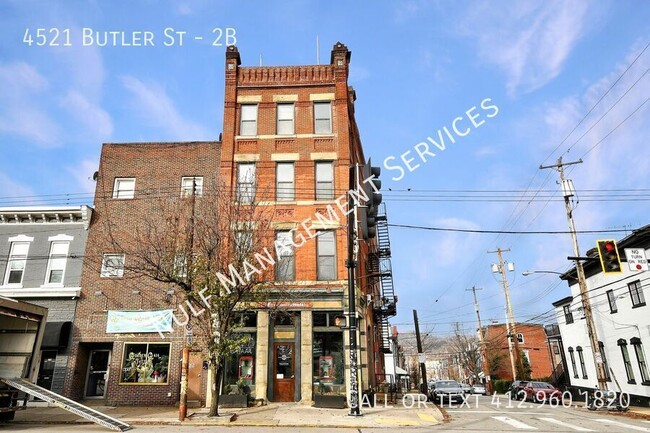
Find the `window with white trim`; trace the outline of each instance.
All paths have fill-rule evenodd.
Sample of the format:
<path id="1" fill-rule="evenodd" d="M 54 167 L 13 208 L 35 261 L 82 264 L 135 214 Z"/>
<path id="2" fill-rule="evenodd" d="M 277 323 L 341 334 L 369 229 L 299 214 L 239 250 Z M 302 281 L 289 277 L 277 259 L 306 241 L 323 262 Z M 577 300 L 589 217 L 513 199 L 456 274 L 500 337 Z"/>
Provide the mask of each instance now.
<path id="1" fill-rule="evenodd" d="M 610 313 L 616 313 L 617 311 L 616 297 L 613 291 L 614 290 L 610 290 L 606 291 L 607 296 L 610 310 Z"/>
<path id="2" fill-rule="evenodd" d="M 616 342 L 621 349 L 621 352 L 625 368 L 627 378 L 629 384 L 634 384 L 636 383 L 628 351 L 627 347 L 627 343 L 625 339 L 620 339 Z"/>
<path id="3" fill-rule="evenodd" d="M 334 175 L 333 162 L 328 161 L 326 162 L 316 162 L 315 167 L 316 191 L 316 200 L 334 200 Z"/>
<path id="4" fill-rule="evenodd" d="M 291 281 L 295 280 L 295 256 L 293 244 L 293 231 L 278 231 L 276 234 L 276 239 L 275 246 L 278 258 L 275 271 L 275 277 L 276 281 Z"/>
<path id="5" fill-rule="evenodd" d="M 195 177 L 182 177 L 181 186 L 181 197 L 202 196 L 203 188 L 203 177 L 193 176 Z"/>
<path id="6" fill-rule="evenodd" d="M 328 134 L 332 133 L 332 121 L 331 106 L 331 102 L 314 102 L 314 130 L 316 134 Z"/>
<path id="7" fill-rule="evenodd" d="M 292 135 L 295 133 L 294 124 L 294 113 L 295 111 L 293 103 L 277 103 L 277 135 Z"/>
<path id="8" fill-rule="evenodd" d="M 578 346 L 576 349 L 577 353 L 578 353 L 583 379 L 588 379 L 585 362 L 584 360 L 583 351 L 582 347 Z"/>
<path id="9" fill-rule="evenodd" d="M 255 196 L 255 163 L 238 163 L 237 184 L 237 199 L 242 203 L 248 204 L 253 203 Z"/>
<path id="10" fill-rule="evenodd" d="M 571 347 L 569 347 L 568 350 L 570 357 L 572 368 L 574 378 L 579 378 L 576 364 L 575 360 L 574 351 L 575 350 Z"/>
<path id="11" fill-rule="evenodd" d="M 563 307 L 563 311 L 565 319 L 566 324 L 570 324 L 574 322 L 573 317 L 573 315 L 570 309 L 570 305 L 566 305 L 564 306 Z"/>
<path id="12" fill-rule="evenodd" d="M 52 241 L 51 243 L 47 269 L 46 274 L 45 285 L 62 286 L 63 284 L 69 248 L 69 241 Z"/>
<path id="13" fill-rule="evenodd" d="M 258 104 L 241 104 L 241 112 L 240 131 L 239 135 L 244 136 L 253 136 L 257 135 L 257 128 Z"/>
<path id="14" fill-rule="evenodd" d="M 107 277 L 118 278 L 122 277 L 124 273 L 125 254 L 119 254 L 109 253 L 103 255 L 101 272 L 100 275 L 102 277 Z"/>
<path id="15" fill-rule="evenodd" d="M 523 333 L 518 333 L 517 336 L 518 343 L 524 343 L 524 338 Z"/>
<path id="16" fill-rule="evenodd" d="M 113 198 L 118 199 L 130 199 L 134 198 L 135 184 L 135 178 L 116 178 L 114 183 Z"/>
<path id="17" fill-rule="evenodd" d="M 294 181 L 295 177 L 294 170 L 294 162 L 277 162 L 276 185 L 276 201 L 294 201 Z"/>
<path id="18" fill-rule="evenodd" d="M 650 384 L 650 378 L 648 375 L 648 370 L 644 352 L 641 341 L 638 337 L 630 338 L 630 343 L 634 348 L 635 353 L 637 361 L 641 375 L 642 384 L 646 385 Z"/>
<path id="19" fill-rule="evenodd" d="M 630 294 L 632 302 L 633 308 L 645 306 L 646 304 L 640 280 L 638 280 L 628 284 L 628 287 Z"/>
<path id="20" fill-rule="evenodd" d="M 10 253 L 7 262 L 6 275 L 5 273 L 4 285 L 9 286 L 20 286 L 22 285 L 30 243 L 21 241 L 11 242 Z"/>
<path id="21" fill-rule="evenodd" d="M 319 231 L 317 238 L 317 280 L 336 280 L 336 246 L 335 231 Z"/>

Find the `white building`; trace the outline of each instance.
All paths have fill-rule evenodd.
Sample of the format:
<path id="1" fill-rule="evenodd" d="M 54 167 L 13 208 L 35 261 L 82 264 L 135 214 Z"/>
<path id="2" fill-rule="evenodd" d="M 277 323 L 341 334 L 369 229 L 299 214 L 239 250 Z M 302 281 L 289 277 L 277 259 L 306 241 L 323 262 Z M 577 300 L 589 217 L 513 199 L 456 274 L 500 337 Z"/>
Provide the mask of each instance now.
<path id="1" fill-rule="evenodd" d="M 646 305 L 646 296 L 650 296 L 650 274 L 643 270 L 630 270 L 633 264 L 622 262 L 622 273 L 604 274 L 598 259 L 584 262 L 587 287 L 599 344 L 599 352 L 607 372 L 607 389 L 624 392 L 646 403 L 650 401 L 650 371 L 647 364 L 647 352 L 650 345 L 650 306 Z M 593 389 L 598 385 L 593 352 L 588 336 L 575 268 L 560 277 L 569 284 L 572 295 L 553 303 L 556 311 L 571 386 L 580 389 Z M 650 224 L 617 242 L 621 260 L 625 259 L 624 249 L 634 248 L 639 250 L 645 258 L 650 247 Z M 589 255 L 598 258 L 597 251 L 594 255 Z"/>

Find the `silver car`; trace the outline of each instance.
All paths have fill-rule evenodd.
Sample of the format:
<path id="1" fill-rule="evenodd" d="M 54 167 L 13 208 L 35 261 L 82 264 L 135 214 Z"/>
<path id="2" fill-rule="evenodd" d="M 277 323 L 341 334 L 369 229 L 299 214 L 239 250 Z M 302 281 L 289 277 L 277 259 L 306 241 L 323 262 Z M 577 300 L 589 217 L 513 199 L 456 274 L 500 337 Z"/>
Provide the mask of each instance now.
<path id="1" fill-rule="evenodd" d="M 480 384 L 475 384 L 472 388 L 472 394 L 474 394 L 487 395 L 487 391 L 484 385 Z"/>

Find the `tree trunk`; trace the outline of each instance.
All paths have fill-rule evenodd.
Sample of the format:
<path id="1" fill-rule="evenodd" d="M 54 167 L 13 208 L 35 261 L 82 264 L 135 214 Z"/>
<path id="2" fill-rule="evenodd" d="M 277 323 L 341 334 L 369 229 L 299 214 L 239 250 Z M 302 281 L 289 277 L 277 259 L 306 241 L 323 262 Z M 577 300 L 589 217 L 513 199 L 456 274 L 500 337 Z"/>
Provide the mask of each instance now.
<path id="1" fill-rule="evenodd" d="M 220 362 L 216 362 L 212 364 L 216 366 L 213 370 L 213 382 L 211 390 L 211 403 L 210 410 L 208 416 L 211 417 L 218 417 L 219 415 L 218 411 L 219 399 L 221 385 L 221 381 L 223 374 L 223 367 Z"/>

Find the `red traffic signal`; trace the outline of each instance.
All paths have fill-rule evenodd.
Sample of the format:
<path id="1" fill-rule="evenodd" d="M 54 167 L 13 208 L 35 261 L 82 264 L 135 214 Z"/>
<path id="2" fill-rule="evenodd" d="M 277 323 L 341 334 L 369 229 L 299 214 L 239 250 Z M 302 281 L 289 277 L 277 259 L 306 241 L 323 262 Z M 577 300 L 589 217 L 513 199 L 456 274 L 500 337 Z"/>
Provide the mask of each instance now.
<path id="1" fill-rule="evenodd" d="M 615 240 L 597 240 L 597 248 L 599 253 L 602 269 L 604 274 L 613 273 L 618 273 L 622 272 L 622 268 L 620 259 Z"/>

